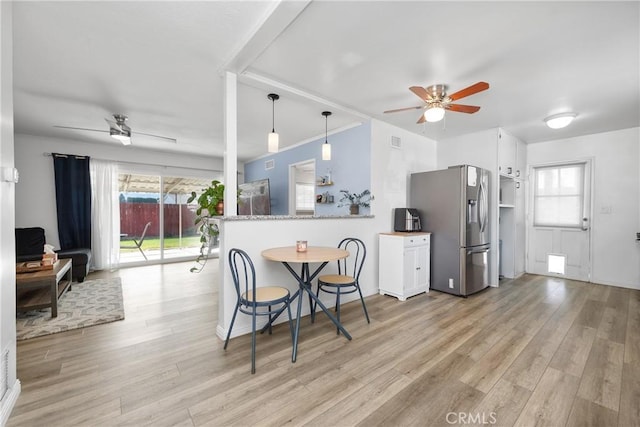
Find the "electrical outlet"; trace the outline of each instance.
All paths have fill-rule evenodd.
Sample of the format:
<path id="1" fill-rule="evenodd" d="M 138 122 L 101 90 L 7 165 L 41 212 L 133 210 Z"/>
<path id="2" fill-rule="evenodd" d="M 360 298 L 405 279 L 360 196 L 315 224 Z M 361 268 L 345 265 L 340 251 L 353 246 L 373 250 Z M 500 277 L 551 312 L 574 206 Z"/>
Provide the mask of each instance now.
<path id="1" fill-rule="evenodd" d="M 453 289 L 454 287 L 454 282 L 452 278 L 449 278 L 449 288 Z"/>

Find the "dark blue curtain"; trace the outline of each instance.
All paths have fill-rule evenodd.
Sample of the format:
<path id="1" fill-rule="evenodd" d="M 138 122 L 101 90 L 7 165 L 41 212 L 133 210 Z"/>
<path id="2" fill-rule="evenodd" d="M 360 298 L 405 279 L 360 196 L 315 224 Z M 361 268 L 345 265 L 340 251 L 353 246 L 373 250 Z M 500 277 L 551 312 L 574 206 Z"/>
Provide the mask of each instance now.
<path id="1" fill-rule="evenodd" d="M 54 163 L 56 198 L 59 240 L 62 250 L 82 248 L 91 248 L 91 192 L 89 162 L 89 157 L 52 153 Z"/>

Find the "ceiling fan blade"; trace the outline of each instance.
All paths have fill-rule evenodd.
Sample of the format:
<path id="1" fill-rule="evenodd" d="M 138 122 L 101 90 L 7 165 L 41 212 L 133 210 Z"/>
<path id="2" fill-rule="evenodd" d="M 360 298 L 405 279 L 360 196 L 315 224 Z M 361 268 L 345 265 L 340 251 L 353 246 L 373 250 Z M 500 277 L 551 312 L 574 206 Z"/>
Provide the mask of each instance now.
<path id="1" fill-rule="evenodd" d="M 427 101 L 431 100 L 431 96 L 430 95 L 426 90 L 425 88 L 418 86 L 411 86 L 409 89 L 421 99 L 425 101 Z"/>
<path id="2" fill-rule="evenodd" d="M 448 96 L 452 101 L 463 98 L 488 89 L 489 88 L 489 84 L 485 82 L 478 82 L 478 83 L 463 89 Z"/>
<path id="3" fill-rule="evenodd" d="M 175 143 L 177 143 L 177 139 L 175 138 L 168 137 L 150 134 L 139 132 L 134 131 L 133 133 L 132 131 L 132 135 L 143 135 L 156 138 L 162 139 L 174 142 Z"/>
<path id="4" fill-rule="evenodd" d="M 78 130 L 87 131 L 100 132 L 109 133 L 109 131 L 103 130 L 94 129 L 84 128 L 74 127 L 64 126 L 54 125 L 53 127 L 64 129 Z"/>
<path id="5" fill-rule="evenodd" d="M 445 109 L 457 112 L 467 113 L 471 114 L 476 112 L 480 110 L 479 106 L 464 105 L 458 104 L 449 104 L 443 107 L 445 108 Z"/>
<path id="6" fill-rule="evenodd" d="M 383 113 L 391 113 L 405 111 L 417 109 L 421 109 L 424 107 L 422 106 L 417 106 L 415 107 L 410 107 L 397 109 L 384 111 Z"/>
<path id="7" fill-rule="evenodd" d="M 424 123 L 426 120 L 424 114 L 422 114 L 416 123 L 419 124 Z"/>

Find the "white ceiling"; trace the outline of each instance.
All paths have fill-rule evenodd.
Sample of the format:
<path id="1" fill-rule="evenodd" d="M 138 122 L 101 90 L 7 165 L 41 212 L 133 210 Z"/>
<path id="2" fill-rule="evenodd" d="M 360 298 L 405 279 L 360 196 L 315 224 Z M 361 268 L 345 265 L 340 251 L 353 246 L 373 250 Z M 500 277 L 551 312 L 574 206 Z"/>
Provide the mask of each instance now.
<path id="1" fill-rule="evenodd" d="M 55 125 L 108 130 L 105 119 L 116 113 L 127 114 L 134 133 L 133 144 L 144 148 L 219 156 L 223 155 L 224 70 L 238 72 L 238 155 L 242 161 L 265 153 L 267 133 L 271 130 L 271 102 L 266 95 L 273 91 L 282 97 L 275 103 L 275 126 L 284 146 L 325 135 L 324 109 L 334 112 L 328 121 L 329 131 L 376 118 L 436 140 L 499 126 L 530 143 L 640 126 L 640 2 L 529 2 L 271 1 L 55 2 L 14 2 L 14 112 L 16 133 L 74 139 L 80 143 L 119 144 L 105 133 L 58 129 Z M 489 82 L 491 88 L 459 102 L 483 107 L 473 115 L 448 111 L 444 122 L 417 125 L 417 110 L 384 115 L 384 110 L 421 105 L 408 86 L 444 83 L 453 92 L 480 81 Z M 542 118 L 566 110 L 580 114 L 569 128 L 553 131 L 545 127 Z M 136 131 L 176 138 L 178 143 L 136 136 Z"/>

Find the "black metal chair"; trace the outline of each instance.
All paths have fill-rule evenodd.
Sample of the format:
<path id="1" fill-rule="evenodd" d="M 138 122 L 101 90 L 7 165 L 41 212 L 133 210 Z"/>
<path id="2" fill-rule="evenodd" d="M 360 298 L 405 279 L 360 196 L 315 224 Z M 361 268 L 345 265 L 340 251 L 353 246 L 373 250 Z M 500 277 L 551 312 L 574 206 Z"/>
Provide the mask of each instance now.
<path id="1" fill-rule="evenodd" d="M 144 240 L 148 229 L 152 222 L 148 222 L 145 226 L 139 239 L 140 240 L 138 240 L 134 238 L 131 240 L 134 244 L 135 245 L 120 245 L 121 250 L 122 249 L 135 249 L 137 248 L 142 254 L 145 260 L 147 260 L 146 254 L 144 252 L 141 246 L 142 246 Z"/>
<path id="2" fill-rule="evenodd" d="M 366 256 L 366 248 L 364 244 L 360 239 L 354 238 L 345 238 L 339 243 L 338 247 L 349 251 L 350 257 L 337 261 L 338 267 L 338 274 L 321 275 L 318 279 L 316 293 L 319 298 L 321 290 L 322 291 L 336 295 L 336 299 L 335 308 L 338 322 L 340 322 L 340 301 L 341 295 L 352 293 L 358 291 L 365 316 L 368 323 L 370 322 L 365 302 L 360 287 L 359 278 Z M 312 306 L 312 321 L 314 320 L 316 304 Z M 341 333 L 338 328 L 337 334 Z"/>
<path id="3" fill-rule="evenodd" d="M 237 296 L 237 302 L 225 342 L 224 349 L 226 350 L 238 311 L 252 316 L 252 347 L 251 360 L 252 364 L 251 373 L 255 374 L 256 328 L 256 316 L 268 316 L 269 321 L 268 326 L 269 334 L 272 333 L 271 321 L 274 316 L 278 316 L 287 308 L 288 318 L 291 337 L 293 342 L 293 330 L 290 306 L 290 293 L 287 288 L 278 286 L 256 287 L 256 278 L 255 269 L 250 257 L 245 251 L 234 248 L 229 251 L 228 260 Z M 276 309 L 271 306 L 282 305 Z"/>

